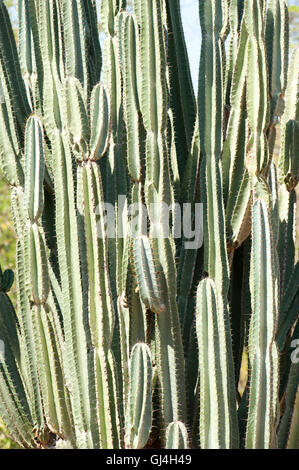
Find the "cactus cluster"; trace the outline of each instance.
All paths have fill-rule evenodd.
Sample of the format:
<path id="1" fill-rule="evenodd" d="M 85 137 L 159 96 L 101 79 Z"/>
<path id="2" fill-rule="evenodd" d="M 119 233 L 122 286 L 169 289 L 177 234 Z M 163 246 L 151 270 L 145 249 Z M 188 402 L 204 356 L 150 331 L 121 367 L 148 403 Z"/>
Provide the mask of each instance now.
<path id="1" fill-rule="evenodd" d="M 299 178 L 299 49 L 289 53 L 288 14 L 286 0 L 199 0 L 201 51 L 197 100 L 194 95 L 178 0 L 135 0 L 129 9 L 125 0 L 101 0 L 98 19 L 96 0 L 18 0 L 19 38 L 17 46 L 4 0 L 0 0 L 0 168 L 10 186 L 13 217 L 17 240 L 16 275 L 18 303 L 15 311 L 7 294 L 14 280 L 11 271 L 0 272 L 0 338 L 4 346 L 0 359 L 0 415 L 14 440 L 26 448 L 126 448 L 163 447 L 171 449 L 204 448 L 299 448 L 299 362 L 294 349 L 299 342 L 299 268 L 295 251 L 296 184 Z M 179 209 L 186 209 L 191 229 L 178 238 L 174 232 Z M 239 387 L 243 356 L 248 353 L 248 376 L 244 390 Z M 189 245 L 203 229 L 203 244 Z M 102 53 L 99 39 L 98 20 L 105 37 Z M 202 226 L 198 228 L 198 206 L 203 208 Z M 280 155 L 274 152 L 281 133 Z M 165 204 L 174 210 L 165 216 Z M 167 216 L 170 222 L 167 234 L 164 229 Z M 144 207 L 149 215 L 144 222 Z"/>

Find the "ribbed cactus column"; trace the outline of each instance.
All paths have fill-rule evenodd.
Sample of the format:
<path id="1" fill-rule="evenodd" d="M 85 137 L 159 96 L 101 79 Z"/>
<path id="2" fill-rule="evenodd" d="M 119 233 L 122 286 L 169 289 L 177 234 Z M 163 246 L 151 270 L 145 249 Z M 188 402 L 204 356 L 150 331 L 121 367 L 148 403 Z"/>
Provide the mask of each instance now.
<path id="1" fill-rule="evenodd" d="M 283 112 L 283 103 L 282 101 L 287 82 L 287 74 L 289 58 L 289 41 L 288 8 L 287 2 L 284 0 L 268 0 L 267 10 L 265 34 L 266 49 L 269 69 L 268 71 L 269 77 L 269 89 L 271 93 L 271 104 L 270 115 L 274 125 L 276 120 Z"/>
<path id="2" fill-rule="evenodd" d="M 200 407 L 199 429 L 200 435 L 200 445 L 202 449 L 213 448 L 226 448 L 237 447 L 236 436 L 232 432 L 236 432 L 236 428 L 232 428 L 231 419 L 235 419 L 234 414 L 236 412 L 235 408 L 230 407 L 227 378 L 228 374 L 228 369 L 227 358 L 225 354 L 226 346 L 225 330 L 223 304 L 221 300 L 215 284 L 212 280 L 207 278 L 200 282 L 197 293 L 197 304 L 196 329 L 199 351 L 199 367 L 200 387 L 199 391 Z"/>
<path id="3" fill-rule="evenodd" d="M 98 160 L 103 156 L 109 144 L 110 128 L 110 109 L 109 98 L 103 85 L 98 83 L 92 91 L 90 112 L 91 116 L 90 139 L 89 145 L 90 153 L 85 155 L 84 161 L 78 161 L 77 176 L 78 193 L 77 204 L 79 213 L 82 219 L 80 226 L 82 256 L 86 259 L 88 275 L 88 292 L 89 320 L 93 353 L 93 364 L 95 377 L 96 397 L 96 406 L 99 423 L 99 435 L 101 448 L 114 448 L 119 446 L 120 433 L 119 428 L 119 407 L 115 380 L 115 362 L 111 348 L 115 321 L 115 315 L 110 283 L 108 264 L 108 252 L 106 234 L 104 224 L 104 200 L 101 175 Z M 96 216 L 100 216 L 100 226 Z M 102 297 L 101 293 L 105 291 L 106 295 Z"/>
<path id="4" fill-rule="evenodd" d="M 123 11 L 126 5 L 126 1 L 104 0 L 101 4 L 101 14 L 100 21 L 106 36 L 103 53 L 104 60 L 103 75 L 102 79 L 110 94 L 111 106 L 111 133 L 109 149 L 105 158 L 100 161 L 103 178 L 103 183 L 105 202 L 111 205 L 115 219 L 115 224 L 110 218 L 109 227 L 112 232 L 108 239 L 108 251 L 112 296 L 115 308 L 117 312 L 113 343 L 113 350 L 115 354 L 118 374 L 118 385 L 124 400 L 120 401 L 121 413 L 121 426 L 124 426 L 124 409 L 128 395 L 130 343 L 129 334 L 130 322 L 129 299 L 130 295 L 127 280 L 130 262 L 130 240 L 128 236 L 128 220 L 127 207 L 131 199 L 130 192 L 130 186 L 126 164 L 126 132 L 124 118 L 123 89 L 122 91 L 124 73 L 122 67 L 122 33 Z"/>
<path id="5" fill-rule="evenodd" d="M 16 313 L 7 294 L 14 280 L 11 271 L 0 272 L 0 413 L 13 439 L 25 448 L 124 448 L 165 447 L 169 449 L 206 448 L 265 448 L 298 446 L 298 373 L 297 360 L 299 289 L 299 270 L 295 246 L 296 186 L 298 179 L 298 113 L 299 55 L 296 49 L 289 58 L 287 1 L 283 0 L 200 0 L 199 13 L 202 34 L 198 100 L 196 105 L 181 20 L 179 0 L 133 0 L 101 0 L 97 19 L 95 0 L 18 0 L 19 37 L 17 47 L 4 0 L 0 0 L 0 168 L 10 187 L 12 211 L 17 239 L 16 273 L 18 306 Z M 246 388 L 241 387 L 241 360 L 249 352 Z M 198 242 L 203 229 L 204 246 L 189 245 L 192 229 Z M 98 31 L 98 19 L 105 37 L 102 58 Z M 179 239 L 175 228 L 181 217 L 183 233 Z M 196 204 L 202 202 L 203 220 Z M 280 145 L 278 159 L 274 148 Z M 277 138 L 281 127 L 281 145 Z"/>
<path id="6" fill-rule="evenodd" d="M 7 11 L 3 1 L 0 5 L 1 32 L 0 33 L 1 55 L 0 66 L 0 122 L 1 126 L 0 141 L 1 146 L 0 155 L 1 168 L 4 175 L 8 182 L 12 185 L 17 186 L 23 184 L 23 176 L 22 165 L 20 161 L 21 151 L 21 145 L 26 117 L 30 114 L 30 109 L 26 94 L 24 83 L 22 79 L 20 67 L 18 60 L 16 44 L 14 38 L 12 29 Z"/>
<path id="7" fill-rule="evenodd" d="M 193 135 L 196 117 L 196 102 L 194 94 L 187 51 L 184 35 L 180 9 L 180 4 L 179 0 L 165 0 L 166 17 L 168 34 L 167 53 L 167 59 L 169 66 L 169 87 L 171 91 L 170 96 L 170 103 L 174 119 L 174 136 L 177 153 L 180 182 L 182 185 L 185 171 L 186 156 L 191 149 Z"/>
<path id="8" fill-rule="evenodd" d="M 80 273 L 80 249 L 78 235 L 78 222 L 74 197 L 74 186 L 72 162 L 70 151 L 65 133 L 61 133 L 57 130 L 53 139 L 54 173 L 56 200 L 56 223 L 59 265 L 63 277 L 62 288 L 64 325 L 66 346 L 66 359 L 72 396 L 72 408 L 78 429 L 77 437 L 79 446 L 91 446 L 92 438 L 90 427 L 91 413 L 88 390 L 84 390 L 88 383 L 88 373 L 87 340 L 84 325 L 87 313 L 84 304 L 82 285 Z"/>
<path id="9" fill-rule="evenodd" d="M 165 447 L 168 449 L 188 449 L 188 435 L 187 430 L 183 422 L 173 422 L 168 425 L 168 426 L 166 430 L 166 443 Z"/>
<path id="10" fill-rule="evenodd" d="M 226 138 L 223 144 L 222 162 L 223 186 L 223 191 L 224 201 L 226 205 L 226 219 L 229 242 L 229 249 L 232 250 L 242 243 L 248 236 L 250 229 L 250 201 L 251 192 L 249 175 L 245 166 L 246 144 L 248 136 L 247 125 L 246 98 L 246 91 L 248 59 L 248 37 L 243 20 L 239 33 L 235 32 L 236 38 L 232 38 L 234 50 L 230 54 L 236 56 L 231 69 L 231 77 L 230 86 L 227 90 L 228 97 L 226 106 L 230 107 L 229 119 L 227 125 Z M 230 20 L 234 29 L 238 27 L 235 10 L 234 11 L 232 2 L 230 9 Z"/>
<path id="11" fill-rule="evenodd" d="M 299 52 L 297 47 L 293 53 L 290 62 L 286 92 L 286 107 L 283 116 L 281 125 L 282 131 L 282 142 L 279 160 L 279 171 L 280 181 L 285 182 L 288 190 L 294 189 L 299 179 L 298 155 L 299 141 L 299 107 L 298 103 L 299 85 L 298 75 L 299 59 Z"/>
<path id="12" fill-rule="evenodd" d="M 247 104 L 248 120 L 251 133 L 247 146 L 246 166 L 250 174 L 259 173 L 267 167 L 269 155 L 266 137 L 266 131 L 268 126 L 269 116 L 268 81 L 266 59 L 266 53 L 264 37 L 263 10 L 263 2 L 259 0 L 247 0 L 244 6 L 244 16 L 245 26 L 248 33 L 248 58 L 247 71 L 248 75 L 247 86 Z"/>
<path id="13" fill-rule="evenodd" d="M 20 343 L 18 340 L 18 332 L 17 321 L 13 306 L 7 294 L 13 281 L 12 272 L 0 270 L 1 289 L 0 296 L 0 338 L 1 342 L 0 365 L 0 410 L 2 419 L 4 420 L 9 429 L 10 434 L 15 441 L 26 448 L 34 446 L 34 439 L 32 433 L 32 429 L 34 425 L 29 404 L 24 386 L 23 378 L 20 371 Z"/>
<path id="14" fill-rule="evenodd" d="M 262 183 L 257 183 L 254 192 L 254 200 L 252 218 L 252 242 L 250 284 L 252 304 L 252 316 L 250 325 L 249 340 L 250 381 L 249 404 L 249 413 L 247 426 L 246 443 L 246 448 L 267 448 L 276 446 L 275 432 L 276 428 L 278 408 L 278 351 L 275 339 L 279 306 L 278 299 L 278 287 L 279 273 L 273 238 L 273 230 L 271 220 L 271 210 L 269 206 L 269 196 Z"/>
<path id="15" fill-rule="evenodd" d="M 125 443 L 127 448 L 132 448 L 139 449 L 145 447 L 149 437 L 152 424 L 152 363 L 150 349 L 146 344 L 141 343 L 137 343 L 132 349 L 130 361 L 130 384 L 126 416 L 125 433 Z"/>
<path id="16" fill-rule="evenodd" d="M 32 356 L 30 360 L 29 370 L 37 369 L 38 375 L 37 386 L 44 406 L 39 411 L 41 416 L 36 424 L 42 428 L 46 425 L 55 432 L 60 433 L 65 429 L 71 429 L 66 404 L 61 403 L 61 398 L 66 399 L 63 395 L 63 388 L 59 391 L 62 381 L 60 364 L 52 337 L 54 328 L 50 319 L 51 312 L 47 304 L 50 290 L 50 281 L 48 271 L 47 253 L 44 233 L 40 223 L 40 218 L 43 211 L 44 203 L 43 185 L 45 168 L 44 145 L 44 136 L 41 121 L 33 115 L 27 121 L 25 133 L 25 176 L 24 201 L 27 214 L 27 225 L 25 231 L 23 251 L 19 244 L 19 257 L 24 256 L 24 267 L 20 262 L 19 276 L 23 272 L 27 296 L 30 303 L 30 308 L 27 312 L 29 322 L 27 326 L 28 332 L 32 321 Z M 29 274 L 25 279 L 25 272 Z M 46 418 L 44 422 L 43 412 Z"/>
<path id="17" fill-rule="evenodd" d="M 278 448 L 294 448 L 298 447 L 298 398 L 299 394 L 298 390 L 299 378 L 299 363 L 297 359 L 298 355 L 299 324 L 298 322 L 294 332 L 294 341 L 287 350 L 287 359 L 292 363 L 288 374 L 288 378 L 285 395 L 285 408 L 279 424 L 278 433 Z"/>

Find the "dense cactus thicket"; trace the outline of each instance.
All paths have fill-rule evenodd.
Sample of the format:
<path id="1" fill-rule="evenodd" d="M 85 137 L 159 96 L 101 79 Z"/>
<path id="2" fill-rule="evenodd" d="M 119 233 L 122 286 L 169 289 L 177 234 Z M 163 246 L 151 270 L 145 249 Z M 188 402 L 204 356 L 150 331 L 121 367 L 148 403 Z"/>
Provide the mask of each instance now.
<path id="1" fill-rule="evenodd" d="M 0 271 L 0 415 L 14 440 L 26 448 L 135 448 L 152 447 L 179 448 L 299 448 L 299 266 L 295 258 L 295 189 L 299 176 L 299 49 L 289 52 L 287 1 L 281 0 L 199 0 L 200 28 L 195 39 L 201 49 L 197 100 L 193 90 L 178 0 L 135 0 L 127 10 L 125 0 L 101 0 L 98 19 L 95 0 L 19 0 L 19 30 L 17 47 L 5 3 L 0 0 L 0 168 L 9 184 L 17 244 L 16 278 L 18 302 L 15 310 L 7 294 L 13 282 L 12 271 Z M 248 357 L 248 375 L 245 386 L 241 387 L 242 359 Z M 101 52 L 98 21 L 106 38 Z M 177 222 L 183 219 L 184 230 L 177 236 Z M 274 151 L 279 141 L 281 135 L 279 156 Z"/>

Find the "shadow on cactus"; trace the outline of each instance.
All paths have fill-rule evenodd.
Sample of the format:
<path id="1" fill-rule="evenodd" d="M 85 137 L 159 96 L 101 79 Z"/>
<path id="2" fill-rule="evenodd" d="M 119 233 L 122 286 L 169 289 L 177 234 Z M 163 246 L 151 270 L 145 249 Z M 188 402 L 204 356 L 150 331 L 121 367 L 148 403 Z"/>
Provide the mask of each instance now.
<path id="1" fill-rule="evenodd" d="M 8 297 L 14 274 L 8 270 L 0 272 L 0 416 L 14 441 L 25 448 L 215 448 L 299 448 L 299 266 L 295 261 L 294 229 L 296 202 L 295 188 L 299 177 L 299 49 L 288 55 L 288 12 L 285 0 L 207 0 L 199 2 L 201 49 L 198 99 L 193 92 L 178 0 L 136 0 L 127 12 L 125 1 L 102 0 L 100 10 L 101 29 L 106 35 L 102 53 L 99 41 L 95 0 L 19 0 L 19 43 L 17 48 L 5 3 L 0 0 L 0 168 L 9 185 L 16 240 L 17 311 Z M 244 351 L 249 363 L 245 386 L 239 387 Z M 278 159 L 274 155 L 278 122 L 282 132 Z M 182 217 L 183 236 L 177 237 L 175 227 Z M 189 243 L 203 231 L 203 245 Z M 198 227 L 198 204 L 203 209 L 202 224 Z"/>

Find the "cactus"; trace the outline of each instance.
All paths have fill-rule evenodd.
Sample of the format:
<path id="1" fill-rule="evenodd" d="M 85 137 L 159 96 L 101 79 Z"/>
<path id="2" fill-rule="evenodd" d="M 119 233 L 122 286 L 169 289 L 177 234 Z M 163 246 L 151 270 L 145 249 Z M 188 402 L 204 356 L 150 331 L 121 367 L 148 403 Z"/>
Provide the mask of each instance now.
<path id="1" fill-rule="evenodd" d="M 12 212 L 17 240 L 16 267 L 17 307 L 8 297 L 15 278 L 11 271 L 0 272 L 0 415 L 15 442 L 26 448 L 84 448 L 119 449 L 162 447 L 167 449 L 298 448 L 298 408 L 299 380 L 295 349 L 299 340 L 299 264 L 296 260 L 294 230 L 298 174 L 299 126 L 298 103 L 299 82 L 298 49 L 289 58 L 287 5 L 285 0 L 200 0 L 199 15 L 202 39 L 197 101 L 193 89 L 178 0 L 134 0 L 128 9 L 125 0 L 100 0 L 100 22 L 105 37 L 102 54 L 97 27 L 96 0 L 19 0 L 19 40 L 17 46 L 5 3 L 0 0 L 0 168 L 10 188 Z M 248 352 L 248 377 L 244 391 L 239 388 L 242 354 Z M 281 127 L 281 150 L 275 152 Z M 198 240 L 203 231 L 203 245 L 192 242 Z"/>
<path id="2" fill-rule="evenodd" d="M 149 348 L 146 344 L 138 343 L 132 348 L 130 363 L 130 373 L 129 378 L 130 382 L 130 386 L 128 398 L 128 405 L 125 429 L 126 429 L 125 436 L 126 447 L 138 449 L 144 447 L 148 441 L 152 424 L 152 366 L 151 353 Z"/>

